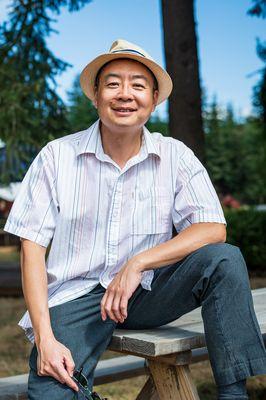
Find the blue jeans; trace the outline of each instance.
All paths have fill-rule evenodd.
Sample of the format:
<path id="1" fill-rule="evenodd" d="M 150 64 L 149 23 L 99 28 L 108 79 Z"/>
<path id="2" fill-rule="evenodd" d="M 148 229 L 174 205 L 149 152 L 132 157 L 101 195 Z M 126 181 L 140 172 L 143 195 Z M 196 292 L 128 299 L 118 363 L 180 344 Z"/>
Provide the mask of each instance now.
<path id="1" fill-rule="evenodd" d="M 139 286 L 131 298 L 128 305 L 128 316 L 122 325 L 109 319 L 102 321 L 100 311 L 100 302 L 105 290 L 100 284 L 89 293 L 81 297 L 50 309 L 52 327 L 56 338 L 70 349 L 77 369 L 84 364 L 83 371 L 87 377 L 91 388 L 93 384 L 93 372 L 101 355 L 108 345 L 114 329 L 147 329 L 164 325 L 201 306 L 207 346 L 216 385 L 227 385 L 254 375 L 266 374 L 266 352 L 258 323 L 255 315 L 246 265 L 241 253 L 237 247 L 223 243 L 207 245 L 195 251 L 179 262 L 156 270 L 152 284 L 152 291 L 148 291 Z M 72 390 L 51 377 L 41 377 L 36 374 L 37 349 L 34 345 L 30 356 L 29 393 L 29 400 L 42 399 L 67 400 L 72 398 L 73 394 Z"/>

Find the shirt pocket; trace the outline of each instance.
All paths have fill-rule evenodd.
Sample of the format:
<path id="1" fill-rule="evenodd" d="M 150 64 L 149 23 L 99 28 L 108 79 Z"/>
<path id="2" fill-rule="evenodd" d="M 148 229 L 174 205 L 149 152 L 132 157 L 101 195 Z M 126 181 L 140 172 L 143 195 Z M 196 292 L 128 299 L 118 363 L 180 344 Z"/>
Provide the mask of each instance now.
<path id="1" fill-rule="evenodd" d="M 157 234 L 171 232 L 172 230 L 172 202 L 170 194 L 166 188 L 157 186 L 156 188 L 138 189 L 135 192 L 135 206 L 133 213 L 132 234 Z"/>

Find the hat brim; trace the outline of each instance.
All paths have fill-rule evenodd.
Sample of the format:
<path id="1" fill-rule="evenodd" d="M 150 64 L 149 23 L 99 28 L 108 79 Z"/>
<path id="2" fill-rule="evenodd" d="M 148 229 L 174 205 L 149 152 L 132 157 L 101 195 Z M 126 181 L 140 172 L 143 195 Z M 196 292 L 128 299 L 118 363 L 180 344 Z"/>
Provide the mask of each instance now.
<path id="1" fill-rule="evenodd" d="M 161 103 L 168 98 L 171 92 L 173 87 L 172 80 L 168 73 L 161 67 L 153 61 L 144 57 L 130 53 L 125 52 L 121 53 L 116 53 L 114 54 L 110 53 L 101 55 L 97 57 L 84 68 L 80 76 L 80 84 L 83 91 L 86 96 L 93 101 L 94 99 L 94 89 L 95 81 L 97 74 L 99 70 L 104 64 L 113 60 L 118 59 L 125 58 L 134 60 L 139 62 L 143 64 L 152 71 L 157 80 L 158 84 L 159 93 L 157 103 L 157 105 Z"/>

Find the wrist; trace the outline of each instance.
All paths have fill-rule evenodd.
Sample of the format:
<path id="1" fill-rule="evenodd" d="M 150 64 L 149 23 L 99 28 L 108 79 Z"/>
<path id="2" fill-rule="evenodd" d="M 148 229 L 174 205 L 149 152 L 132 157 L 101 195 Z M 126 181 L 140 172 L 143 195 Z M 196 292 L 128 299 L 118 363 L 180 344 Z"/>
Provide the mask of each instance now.
<path id="1" fill-rule="evenodd" d="M 34 333 L 34 338 L 36 346 L 39 347 L 43 344 L 41 343 L 46 343 L 50 340 L 55 340 L 55 337 L 51 329 L 46 331 L 38 332 L 39 333 Z"/>
<path id="2" fill-rule="evenodd" d="M 134 267 L 137 272 L 142 273 L 146 270 L 147 266 L 145 260 L 145 258 L 140 254 L 135 256 L 134 255 L 133 259 L 132 259 L 134 263 Z"/>

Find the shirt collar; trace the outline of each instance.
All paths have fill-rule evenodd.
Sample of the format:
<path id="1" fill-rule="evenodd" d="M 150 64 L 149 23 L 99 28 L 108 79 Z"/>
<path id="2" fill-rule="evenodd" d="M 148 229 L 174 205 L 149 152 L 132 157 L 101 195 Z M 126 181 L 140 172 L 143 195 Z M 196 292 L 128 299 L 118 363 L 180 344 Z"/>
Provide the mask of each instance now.
<path id="1" fill-rule="evenodd" d="M 78 146 L 77 151 L 77 156 L 81 154 L 88 153 L 94 153 L 98 158 L 102 160 L 106 160 L 106 156 L 109 158 L 104 152 L 103 150 L 100 131 L 99 124 L 100 120 L 98 119 L 94 124 L 89 127 L 86 131 L 82 133 Z M 152 135 L 144 125 L 143 130 L 143 136 L 142 145 L 139 154 L 144 156 L 148 156 L 150 154 L 156 154 L 160 159 L 160 154 L 159 150 L 158 145 L 152 137 Z"/>

